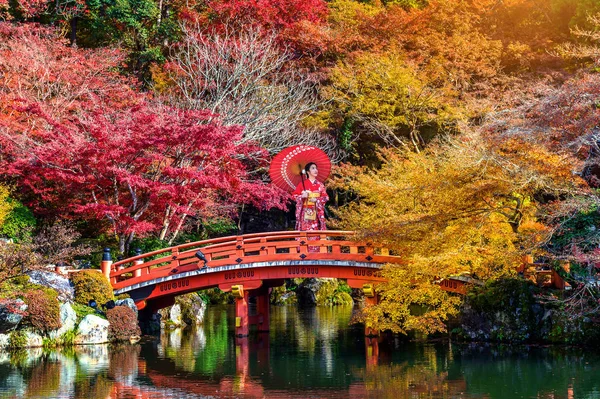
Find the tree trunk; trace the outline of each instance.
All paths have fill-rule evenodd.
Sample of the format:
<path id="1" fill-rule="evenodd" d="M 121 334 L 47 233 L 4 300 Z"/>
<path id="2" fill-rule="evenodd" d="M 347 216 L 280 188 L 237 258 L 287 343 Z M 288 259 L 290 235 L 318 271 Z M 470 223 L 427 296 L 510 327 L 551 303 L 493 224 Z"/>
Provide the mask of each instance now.
<path id="1" fill-rule="evenodd" d="M 70 42 L 71 46 L 75 47 L 76 45 L 77 26 L 78 20 L 78 18 L 79 17 L 75 16 L 71 19 L 70 24 L 71 29 L 70 36 Z"/>

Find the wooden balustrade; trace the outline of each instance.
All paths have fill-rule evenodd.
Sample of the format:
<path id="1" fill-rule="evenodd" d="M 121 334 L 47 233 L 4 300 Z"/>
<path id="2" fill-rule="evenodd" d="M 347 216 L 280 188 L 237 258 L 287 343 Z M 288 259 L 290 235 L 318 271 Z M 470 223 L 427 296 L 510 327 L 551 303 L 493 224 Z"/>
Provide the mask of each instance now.
<path id="1" fill-rule="evenodd" d="M 197 251 L 201 251 L 206 259 L 208 268 L 231 265 L 266 262 L 298 260 L 331 260 L 382 263 L 404 263 L 400 256 L 391 256 L 386 248 L 368 243 L 352 241 L 355 232 L 345 231 L 294 231 L 292 232 L 281 232 L 263 233 L 226 237 L 184 244 L 132 257 L 112 264 L 110 271 L 110 279 L 115 289 L 121 288 L 155 278 L 198 269 L 204 264 L 196 255 Z M 154 257 L 158 258 L 146 260 Z"/>

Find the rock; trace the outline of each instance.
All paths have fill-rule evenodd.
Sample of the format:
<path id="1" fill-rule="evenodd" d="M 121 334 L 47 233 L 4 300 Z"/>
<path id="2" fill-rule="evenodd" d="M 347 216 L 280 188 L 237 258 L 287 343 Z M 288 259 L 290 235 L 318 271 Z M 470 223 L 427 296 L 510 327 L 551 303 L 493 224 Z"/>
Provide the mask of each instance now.
<path id="1" fill-rule="evenodd" d="M 0 334 L 0 349 L 6 348 L 7 347 L 9 343 L 10 335 L 8 334 Z"/>
<path id="2" fill-rule="evenodd" d="M 4 300 L 0 302 L 0 333 L 5 333 L 14 330 L 18 325 L 22 319 L 24 313 L 27 309 L 27 306 L 23 300 L 19 299 L 11 300 Z"/>
<path id="3" fill-rule="evenodd" d="M 138 310 L 136 305 L 132 298 L 127 298 L 125 299 L 118 300 L 115 302 L 115 306 L 126 306 L 132 309 L 137 317 L 138 315 Z"/>
<path id="4" fill-rule="evenodd" d="M 61 302 L 74 302 L 74 290 L 70 283 L 69 279 L 62 276 L 56 273 L 42 270 L 36 270 L 28 273 L 31 283 L 42 285 L 54 289 L 58 294 L 58 300 Z"/>
<path id="5" fill-rule="evenodd" d="M 26 334 L 27 342 L 26 347 L 31 347 L 35 348 L 44 346 L 43 345 L 43 337 L 40 335 L 36 333 L 30 331 L 26 331 L 25 334 Z"/>
<path id="6" fill-rule="evenodd" d="M 108 332 L 109 322 L 106 320 L 94 315 L 87 315 L 80 323 L 78 327 L 78 331 L 74 341 L 75 344 L 100 344 L 109 342 L 108 337 Z"/>
<path id="7" fill-rule="evenodd" d="M 285 284 L 284 286 L 274 287 L 271 292 L 270 303 L 276 305 L 281 305 L 294 304 L 297 302 L 296 293 L 295 291 L 287 291 Z"/>
<path id="8" fill-rule="evenodd" d="M 160 334 L 161 330 L 161 319 L 162 317 L 160 313 L 144 312 L 142 311 L 139 318 L 139 322 L 140 328 L 143 334 L 149 335 L 153 335 Z"/>
<path id="9" fill-rule="evenodd" d="M 190 294 L 182 295 L 176 298 L 175 304 L 180 306 L 181 318 L 183 322 L 189 325 L 198 325 L 203 323 L 204 316 L 206 309 L 206 305 L 200 296 L 195 293 Z"/>
<path id="10" fill-rule="evenodd" d="M 60 312 L 61 326 L 58 330 L 50 331 L 49 334 L 50 338 L 55 339 L 59 338 L 67 332 L 73 330 L 76 325 L 77 316 L 71 305 L 68 303 L 63 303 L 60 307 Z"/>
<path id="11" fill-rule="evenodd" d="M 171 322 L 175 325 L 179 326 L 182 324 L 181 307 L 179 304 L 174 304 L 171 308 L 169 312 L 169 318 Z"/>
<path id="12" fill-rule="evenodd" d="M 319 290 L 321 288 L 322 282 L 320 279 L 312 278 L 307 278 L 300 284 L 296 290 L 297 301 L 300 306 L 316 306 L 317 302 L 316 294 Z"/>

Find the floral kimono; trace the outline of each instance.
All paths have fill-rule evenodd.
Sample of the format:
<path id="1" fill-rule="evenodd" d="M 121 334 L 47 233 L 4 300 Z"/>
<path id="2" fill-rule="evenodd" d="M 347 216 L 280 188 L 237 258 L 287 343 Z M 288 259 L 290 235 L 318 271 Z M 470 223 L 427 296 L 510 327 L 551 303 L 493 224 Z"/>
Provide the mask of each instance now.
<path id="1" fill-rule="evenodd" d="M 308 178 L 304 182 L 304 187 L 301 182 L 293 192 L 296 202 L 296 230 L 304 231 L 313 230 L 326 230 L 325 217 L 324 208 L 325 210 L 325 204 L 329 199 L 324 184 L 316 180 L 312 183 Z M 304 199 L 300 196 L 305 188 L 309 193 L 309 197 Z"/>

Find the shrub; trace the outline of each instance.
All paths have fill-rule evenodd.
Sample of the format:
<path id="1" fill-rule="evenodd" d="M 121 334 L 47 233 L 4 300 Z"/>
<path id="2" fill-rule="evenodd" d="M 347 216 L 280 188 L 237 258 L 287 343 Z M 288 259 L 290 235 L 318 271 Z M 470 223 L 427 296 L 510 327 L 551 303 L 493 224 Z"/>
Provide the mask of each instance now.
<path id="1" fill-rule="evenodd" d="M 76 324 L 79 324 L 87 315 L 91 314 L 105 319 L 106 318 L 103 313 L 100 313 L 96 311 L 97 310 L 86 305 L 82 305 L 78 303 L 74 303 L 73 302 L 72 307 L 76 314 L 77 318 Z"/>
<path id="2" fill-rule="evenodd" d="M 27 338 L 26 333 L 22 330 L 17 330 L 10 333 L 9 340 L 8 349 L 17 349 L 26 347 L 27 343 Z"/>
<path id="3" fill-rule="evenodd" d="M 352 292 L 350 288 L 347 284 L 334 279 L 324 279 L 319 289 L 316 293 L 317 304 L 320 305 L 332 306 L 339 305 L 353 305 L 353 300 L 348 291 Z"/>
<path id="4" fill-rule="evenodd" d="M 61 327 L 60 312 L 60 305 L 58 299 L 58 294 L 53 290 L 48 288 L 38 289 L 39 290 L 30 291 L 25 294 L 25 301 L 28 306 L 28 315 L 26 320 L 37 330 L 44 332 L 55 330 Z"/>
<path id="5" fill-rule="evenodd" d="M 114 299 L 112 287 L 104 275 L 94 270 L 87 270 L 72 274 L 71 280 L 74 286 L 75 296 L 75 302 L 87 306 L 90 300 L 95 300 L 99 306 Z"/>
<path id="6" fill-rule="evenodd" d="M 106 316 L 109 323 L 109 331 L 108 336 L 110 340 L 129 340 L 130 337 L 135 336 L 139 336 L 141 333 L 135 313 L 133 310 L 126 306 L 117 306 L 106 311 Z"/>
<path id="7" fill-rule="evenodd" d="M 200 293 L 201 297 L 207 297 L 210 304 L 227 304 L 234 303 L 234 298 L 231 292 L 224 292 L 218 288 L 213 288 L 204 290 Z"/>
<path id="8" fill-rule="evenodd" d="M 5 217 L 4 221 L 0 227 L 0 233 L 5 236 L 19 241 L 27 240 L 31 236 L 31 232 L 36 225 L 36 220 L 31 210 L 16 200 L 8 198 L 8 201 L 11 205 L 11 212 Z"/>

